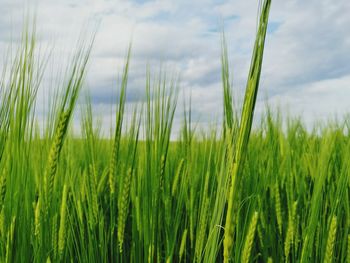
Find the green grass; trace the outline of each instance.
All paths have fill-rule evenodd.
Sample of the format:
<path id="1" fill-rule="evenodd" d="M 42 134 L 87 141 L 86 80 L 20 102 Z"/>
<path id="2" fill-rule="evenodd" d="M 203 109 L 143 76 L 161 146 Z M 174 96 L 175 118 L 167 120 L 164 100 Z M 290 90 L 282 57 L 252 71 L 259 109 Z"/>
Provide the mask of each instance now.
<path id="1" fill-rule="evenodd" d="M 242 111 L 234 103 L 225 40 L 222 41 L 223 122 L 221 128 L 209 127 L 205 133 L 196 133 L 191 124 L 191 105 L 180 109 L 177 104 L 181 83 L 162 72 L 157 75 L 148 71 L 145 87 L 145 100 L 133 108 L 127 107 L 126 99 L 131 47 L 128 52 L 119 88 L 113 138 L 103 138 L 100 123 L 95 120 L 89 96 L 77 109 L 77 99 L 82 88 L 93 40 L 80 47 L 67 71 L 66 80 L 60 87 L 60 93 L 52 99 L 45 127 L 39 128 L 35 113 L 36 98 L 47 60 L 39 58 L 34 34 L 27 30 L 14 59 L 6 61 L 4 73 L 0 80 L 0 262 L 244 262 L 349 262 L 350 256 L 349 205 L 350 151 L 349 119 L 316 127 L 310 132 L 299 119 L 286 118 L 281 112 L 274 112 L 268 107 L 257 128 L 252 129 L 254 107 L 258 89 L 270 2 L 263 3 Z M 177 140 L 170 141 L 175 110 L 184 110 L 183 121 Z M 69 126 L 75 110 L 80 110 L 82 133 L 80 138 L 74 137 Z"/>

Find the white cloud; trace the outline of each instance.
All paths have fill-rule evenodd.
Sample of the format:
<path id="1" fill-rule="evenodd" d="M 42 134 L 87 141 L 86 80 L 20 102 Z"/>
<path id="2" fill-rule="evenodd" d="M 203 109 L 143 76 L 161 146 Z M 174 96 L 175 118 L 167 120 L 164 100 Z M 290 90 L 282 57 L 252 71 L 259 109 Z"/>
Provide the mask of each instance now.
<path id="1" fill-rule="evenodd" d="M 315 120 L 327 121 L 337 116 L 341 118 L 346 113 L 350 112 L 350 106 L 348 102 L 350 97 L 350 74 L 338 78 L 322 80 L 300 85 L 289 90 L 282 94 L 274 96 L 269 102 L 272 106 L 284 105 L 284 107 L 288 109 L 290 114 L 297 114 L 303 117 L 306 122 L 310 125 Z"/>
<path id="2" fill-rule="evenodd" d="M 93 102 L 102 110 L 110 104 L 111 96 L 116 94 L 116 83 L 123 67 L 124 60 L 129 42 L 133 41 L 132 56 L 130 72 L 129 100 L 134 101 L 142 97 L 147 62 L 151 64 L 152 70 L 156 73 L 160 63 L 171 71 L 180 73 L 182 85 L 187 94 L 192 91 L 192 109 L 198 121 L 207 122 L 221 115 L 222 103 L 220 65 L 220 33 L 223 22 L 225 28 L 236 93 L 242 96 L 249 66 L 256 28 L 258 1 L 221 0 L 187 1 L 158 0 L 154 1 L 83 1 L 71 0 L 56 1 L 50 0 L 0 0 L 0 5 L 5 14 L 0 17 L 0 55 L 4 54 L 7 45 L 11 39 L 16 42 L 27 10 L 37 10 L 38 30 L 40 43 L 45 46 L 55 46 L 53 57 L 58 65 L 64 65 L 75 46 L 76 41 L 83 28 L 89 30 L 90 26 L 100 22 L 89 67 L 88 86 L 93 97 Z M 347 88 L 350 71 L 350 37 L 348 33 L 350 26 L 350 2 L 346 0 L 331 1 L 327 0 L 315 1 L 290 0 L 286 1 L 273 1 L 270 16 L 270 30 L 267 39 L 260 90 L 257 107 L 259 113 L 264 106 L 266 94 L 270 99 L 272 104 L 289 105 L 291 114 L 302 114 L 307 122 L 311 123 L 318 118 L 326 118 L 335 114 L 342 115 L 349 111 L 347 99 L 350 95 Z M 55 67 L 50 71 L 55 72 Z"/>

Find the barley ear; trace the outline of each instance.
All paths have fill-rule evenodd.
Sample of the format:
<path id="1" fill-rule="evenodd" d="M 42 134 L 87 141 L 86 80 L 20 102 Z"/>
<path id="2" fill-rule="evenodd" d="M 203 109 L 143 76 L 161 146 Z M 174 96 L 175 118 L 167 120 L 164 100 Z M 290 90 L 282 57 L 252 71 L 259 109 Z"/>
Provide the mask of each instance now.
<path id="1" fill-rule="evenodd" d="M 160 176 L 159 180 L 160 184 L 160 189 L 162 192 L 164 185 L 164 180 L 165 170 L 166 160 L 164 155 L 161 156 L 160 169 Z"/>
<path id="2" fill-rule="evenodd" d="M 347 263 L 350 263 L 350 234 L 348 234 L 347 243 L 348 241 L 347 252 Z"/>
<path id="3" fill-rule="evenodd" d="M 98 199 L 96 179 L 96 173 L 95 169 L 93 165 L 90 165 L 89 168 L 89 174 L 88 172 L 89 180 L 89 184 L 91 196 L 92 207 L 93 221 L 93 225 L 97 224 L 98 222 L 98 214 L 99 210 L 98 203 Z"/>
<path id="4" fill-rule="evenodd" d="M 333 260 L 333 256 L 334 244 L 336 236 L 337 224 L 337 217 L 335 216 L 333 216 L 331 222 L 328 233 L 328 235 L 326 249 L 324 261 L 324 263 L 331 263 Z"/>
<path id="5" fill-rule="evenodd" d="M 116 184 L 115 180 L 116 168 L 117 165 L 116 160 L 116 155 L 117 155 L 115 151 L 116 151 L 115 148 L 117 147 L 113 147 L 112 155 L 110 163 L 109 171 L 109 175 L 108 179 L 110 191 L 111 197 L 114 197 L 115 191 L 115 184 Z"/>
<path id="6" fill-rule="evenodd" d="M 122 252 L 123 247 L 124 235 L 125 225 L 128 213 L 129 203 L 130 190 L 132 173 L 132 170 L 133 169 L 129 168 L 126 175 L 123 179 L 122 189 L 120 193 L 118 205 L 118 234 L 119 250 L 121 254 Z"/>
<path id="7" fill-rule="evenodd" d="M 172 196 L 175 196 L 177 191 L 177 188 L 179 183 L 180 177 L 182 173 L 184 164 L 184 159 L 181 159 L 181 160 L 177 168 L 174 178 L 172 188 Z"/>
<path id="8" fill-rule="evenodd" d="M 5 236 L 5 218 L 4 209 L 2 209 L 0 215 L 0 236 L 1 238 Z"/>
<path id="9" fill-rule="evenodd" d="M 279 188 L 278 184 L 276 183 L 274 191 L 275 193 L 275 209 L 277 221 L 278 229 L 280 236 L 282 233 L 282 219 L 281 204 Z"/>
<path id="10" fill-rule="evenodd" d="M 61 204 L 60 217 L 60 221 L 58 237 L 58 254 L 59 258 L 62 258 L 65 247 L 66 235 L 66 224 L 67 204 L 67 196 L 68 190 L 66 184 L 65 184 L 63 188 L 62 199 Z"/>
<path id="11" fill-rule="evenodd" d="M 205 237 L 206 230 L 207 226 L 209 202 L 209 198 L 207 197 L 206 196 L 203 207 L 201 210 L 201 213 L 198 231 L 199 232 L 197 237 L 196 240 L 196 244 L 195 251 L 197 263 L 203 261 L 201 260 L 203 245 Z"/>
<path id="12" fill-rule="evenodd" d="M 185 229 L 183 233 L 180 245 L 179 254 L 179 259 L 181 263 L 181 261 L 185 250 L 187 238 L 187 229 Z"/>
<path id="13" fill-rule="evenodd" d="M 0 178 L 0 210 L 3 206 L 6 192 L 6 183 L 7 171 L 5 168 L 5 170 L 2 174 Z"/>
<path id="14" fill-rule="evenodd" d="M 5 261 L 6 263 L 13 262 L 12 257 L 13 247 L 14 233 L 15 227 L 16 217 L 13 217 L 10 227 L 10 229 L 8 231 L 7 235 L 6 252 L 6 259 Z"/>
<path id="15" fill-rule="evenodd" d="M 291 210 L 288 221 L 288 227 L 284 245 L 284 250 L 286 259 L 287 261 L 290 251 L 290 246 L 294 243 L 295 235 L 295 224 L 296 226 L 295 220 L 297 205 L 297 201 L 295 201 Z"/>
<path id="16" fill-rule="evenodd" d="M 55 133 L 54 138 L 49 154 L 47 170 L 46 175 L 47 178 L 46 181 L 48 185 L 47 188 L 47 206 L 50 206 L 51 201 L 53 192 L 55 177 L 57 170 L 59 156 L 63 145 L 64 137 L 65 136 L 69 120 L 70 115 L 71 111 L 65 111 L 67 112 L 62 112 L 60 115 L 58 124 Z"/>
<path id="17" fill-rule="evenodd" d="M 35 206 L 34 217 L 34 235 L 37 239 L 39 241 L 39 245 L 41 242 L 41 237 L 40 239 L 41 232 L 40 234 L 41 220 L 41 198 L 39 198 Z"/>
<path id="18" fill-rule="evenodd" d="M 51 243 L 52 241 L 53 258 L 54 260 L 57 259 L 58 247 L 57 241 L 58 237 L 57 228 L 57 220 L 58 216 L 56 213 L 52 219 L 52 232 Z"/>
<path id="19" fill-rule="evenodd" d="M 254 212 L 253 216 L 251 220 L 246 238 L 243 249 L 242 254 L 242 263 L 248 263 L 249 261 L 250 256 L 254 239 L 256 227 L 258 220 L 258 212 Z"/>

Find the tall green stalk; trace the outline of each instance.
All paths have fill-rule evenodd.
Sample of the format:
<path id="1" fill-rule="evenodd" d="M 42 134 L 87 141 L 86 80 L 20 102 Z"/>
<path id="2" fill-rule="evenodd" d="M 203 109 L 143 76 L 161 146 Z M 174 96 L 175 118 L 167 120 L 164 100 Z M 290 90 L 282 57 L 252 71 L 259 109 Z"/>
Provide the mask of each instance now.
<path id="1" fill-rule="evenodd" d="M 258 91 L 260 77 L 262 65 L 264 47 L 271 1 L 269 0 L 265 0 L 262 9 L 260 16 L 260 21 L 255 43 L 247 84 L 242 113 L 240 122 L 240 126 L 237 141 L 235 147 L 235 153 L 232 171 L 231 184 L 229 192 L 227 212 L 225 226 L 224 253 L 224 261 L 229 262 L 230 255 L 234 240 L 234 217 L 233 210 L 234 202 L 238 200 L 236 198 L 240 181 L 241 181 L 243 166 L 247 151 L 247 147 L 252 124 L 255 104 Z"/>

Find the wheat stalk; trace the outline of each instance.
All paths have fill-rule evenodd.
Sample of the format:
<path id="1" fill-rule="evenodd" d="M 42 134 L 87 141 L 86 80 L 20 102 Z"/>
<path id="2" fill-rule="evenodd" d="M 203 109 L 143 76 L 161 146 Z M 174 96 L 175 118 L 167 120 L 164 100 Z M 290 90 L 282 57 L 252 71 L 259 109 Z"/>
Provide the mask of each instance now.
<path id="1" fill-rule="evenodd" d="M 224 249 L 223 253 L 225 263 L 229 262 L 231 250 L 233 246 L 234 222 L 234 218 L 233 211 L 238 190 L 236 187 L 242 173 L 249 138 L 251 129 L 259 83 L 263 57 L 263 53 L 267 27 L 268 18 L 271 1 L 269 0 L 265 0 L 261 11 L 259 27 L 257 32 L 251 65 L 248 77 L 247 86 L 243 106 L 239 131 L 236 146 L 231 179 L 231 184 L 229 190 L 229 195 L 225 225 L 224 242 Z"/>

